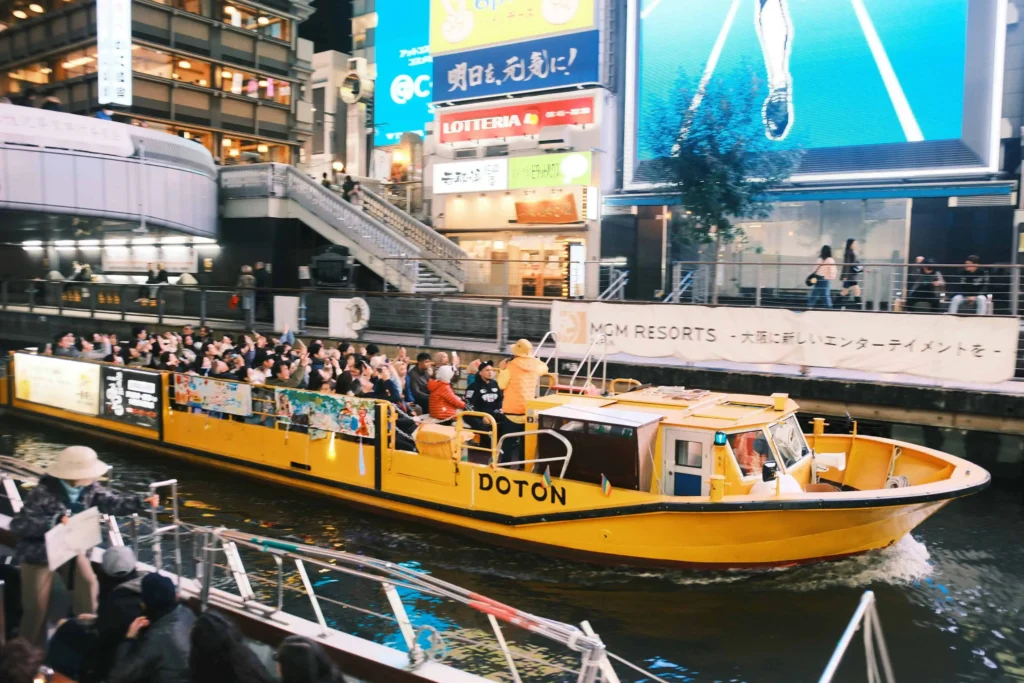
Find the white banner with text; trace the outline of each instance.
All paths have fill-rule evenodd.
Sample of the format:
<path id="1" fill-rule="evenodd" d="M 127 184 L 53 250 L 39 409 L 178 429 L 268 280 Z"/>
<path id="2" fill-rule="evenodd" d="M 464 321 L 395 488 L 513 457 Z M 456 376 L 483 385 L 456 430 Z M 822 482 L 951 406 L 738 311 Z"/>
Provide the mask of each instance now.
<path id="1" fill-rule="evenodd" d="M 904 373 L 939 379 L 991 383 L 1012 379 L 1015 373 L 1019 326 L 1016 318 L 833 311 L 796 312 L 783 309 L 566 302 L 554 301 L 550 328 L 556 332 L 560 352 L 582 355 L 600 334 L 606 334 L 608 354 L 622 353 L 645 358 L 675 358 L 687 361 L 726 361 L 746 363 L 772 363 L 848 369 L 879 373 Z"/>

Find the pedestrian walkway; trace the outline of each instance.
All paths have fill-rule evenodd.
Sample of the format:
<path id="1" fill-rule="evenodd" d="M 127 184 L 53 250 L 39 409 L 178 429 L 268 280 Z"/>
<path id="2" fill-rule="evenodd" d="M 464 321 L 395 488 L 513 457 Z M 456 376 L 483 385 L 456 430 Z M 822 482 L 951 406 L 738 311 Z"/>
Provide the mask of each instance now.
<path id="1" fill-rule="evenodd" d="M 612 354 L 606 359 L 612 364 L 673 368 L 689 368 L 714 371 L 804 378 L 808 380 L 842 381 L 901 387 L 911 387 L 1011 395 L 1015 396 L 1024 395 L 1024 381 L 1008 381 L 995 384 L 970 383 L 935 379 L 900 373 L 872 373 L 853 370 L 811 367 L 803 370 L 798 366 L 775 364 L 757 364 L 722 361 L 693 362 L 670 358 L 653 359 L 623 354 Z M 432 336 L 429 345 L 424 345 L 424 335 L 365 330 L 360 338 L 361 342 L 409 348 L 425 347 L 463 353 L 493 353 L 498 351 L 494 341 L 452 336 Z M 30 312 L 28 306 L 8 305 L 4 312 L 103 321 L 132 323 L 161 324 L 171 328 L 198 323 L 195 317 L 163 316 L 161 323 L 157 314 L 127 313 L 123 316 L 118 312 L 65 308 L 62 314 L 57 307 L 33 306 Z M 244 322 L 228 319 L 208 318 L 204 322 L 219 331 L 244 331 Z M 308 327 L 303 337 L 328 338 L 328 329 L 323 327 Z M 558 354 L 561 361 L 576 361 L 580 358 L 571 354 Z M 265 329 L 270 326 L 257 324 L 257 329 Z"/>

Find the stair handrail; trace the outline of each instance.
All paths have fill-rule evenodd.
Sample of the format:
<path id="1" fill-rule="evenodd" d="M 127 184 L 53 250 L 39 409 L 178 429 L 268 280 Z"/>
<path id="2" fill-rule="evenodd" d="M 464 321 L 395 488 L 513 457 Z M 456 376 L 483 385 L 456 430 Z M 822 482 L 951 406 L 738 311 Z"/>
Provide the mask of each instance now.
<path id="1" fill-rule="evenodd" d="M 465 282 L 466 272 L 461 260 L 469 258 L 467 253 L 450 240 L 433 229 L 425 225 L 406 212 L 400 209 L 365 187 L 360 189 L 364 197 L 364 206 L 370 214 L 384 222 L 383 215 L 387 214 L 395 222 L 393 227 L 401 232 L 406 238 L 420 246 L 425 251 L 424 256 L 429 264 L 457 280 L 460 284 Z"/>
<path id="2" fill-rule="evenodd" d="M 421 258 L 421 248 L 372 216 L 360 210 L 340 196 L 294 168 L 284 164 L 268 163 L 221 168 L 220 179 L 222 197 L 230 199 L 259 198 L 291 198 L 336 230 L 383 262 L 385 269 L 393 267 L 401 277 L 414 284 L 417 279 L 418 263 Z"/>
<path id="3" fill-rule="evenodd" d="M 614 267 L 610 269 L 610 283 L 606 289 L 598 297 L 598 301 L 620 300 L 624 300 L 625 288 L 629 281 L 629 270 L 620 270 Z"/>

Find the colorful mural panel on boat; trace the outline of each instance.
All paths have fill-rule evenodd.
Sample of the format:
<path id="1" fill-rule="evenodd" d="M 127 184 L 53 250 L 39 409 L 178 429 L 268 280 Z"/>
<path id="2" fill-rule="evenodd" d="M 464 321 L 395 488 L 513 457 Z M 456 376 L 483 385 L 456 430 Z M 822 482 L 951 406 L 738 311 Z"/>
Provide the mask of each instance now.
<path id="1" fill-rule="evenodd" d="M 372 439 L 375 435 L 375 400 L 327 394 L 321 394 L 298 390 L 277 388 L 275 392 L 276 413 L 279 421 L 296 425 L 303 425 L 313 429 L 339 433 Z"/>
<path id="2" fill-rule="evenodd" d="M 174 387 L 175 403 L 210 411 L 242 416 L 252 415 L 252 392 L 249 384 L 214 379 L 195 375 L 174 374 Z"/>

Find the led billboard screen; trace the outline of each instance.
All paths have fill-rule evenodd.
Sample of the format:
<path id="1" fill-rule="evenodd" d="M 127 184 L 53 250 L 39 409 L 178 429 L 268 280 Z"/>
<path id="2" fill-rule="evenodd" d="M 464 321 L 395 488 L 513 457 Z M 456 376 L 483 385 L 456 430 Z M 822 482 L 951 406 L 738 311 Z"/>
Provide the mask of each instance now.
<path id="1" fill-rule="evenodd" d="M 432 88 L 432 64 L 429 46 L 429 28 L 430 6 L 428 0 L 377 0 L 376 9 L 378 20 L 376 35 L 377 85 L 374 105 L 374 145 L 380 147 L 399 143 L 403 134 L 410 131 L 424 137 L 427 122 L 433 120 L 434 108 L 431 100 Z"/>
<path id="2" fill-rule="evenodd" d="M 630 0 L 630 75 L 636 87 L 627 89 L 627 178 L 632 186 L 655 183 L 653 162 L 658 113 L 671 104 L 671 93 L 693 93 L 688 106 L 703 106 L 699 93 L 707 84 L 746 85 L 756 78 L 759 106 L 749 116 L 779 149 L 798 148 L 806 151 L 797 176 L 808 179 L 892 173 L 892 177 L 937 174 L 939 169 L 985 170 L 993 166 L 993 137 L 997 135 L 1004 32 L 1003 3 L 996 0 L 735 0 Z"/>

